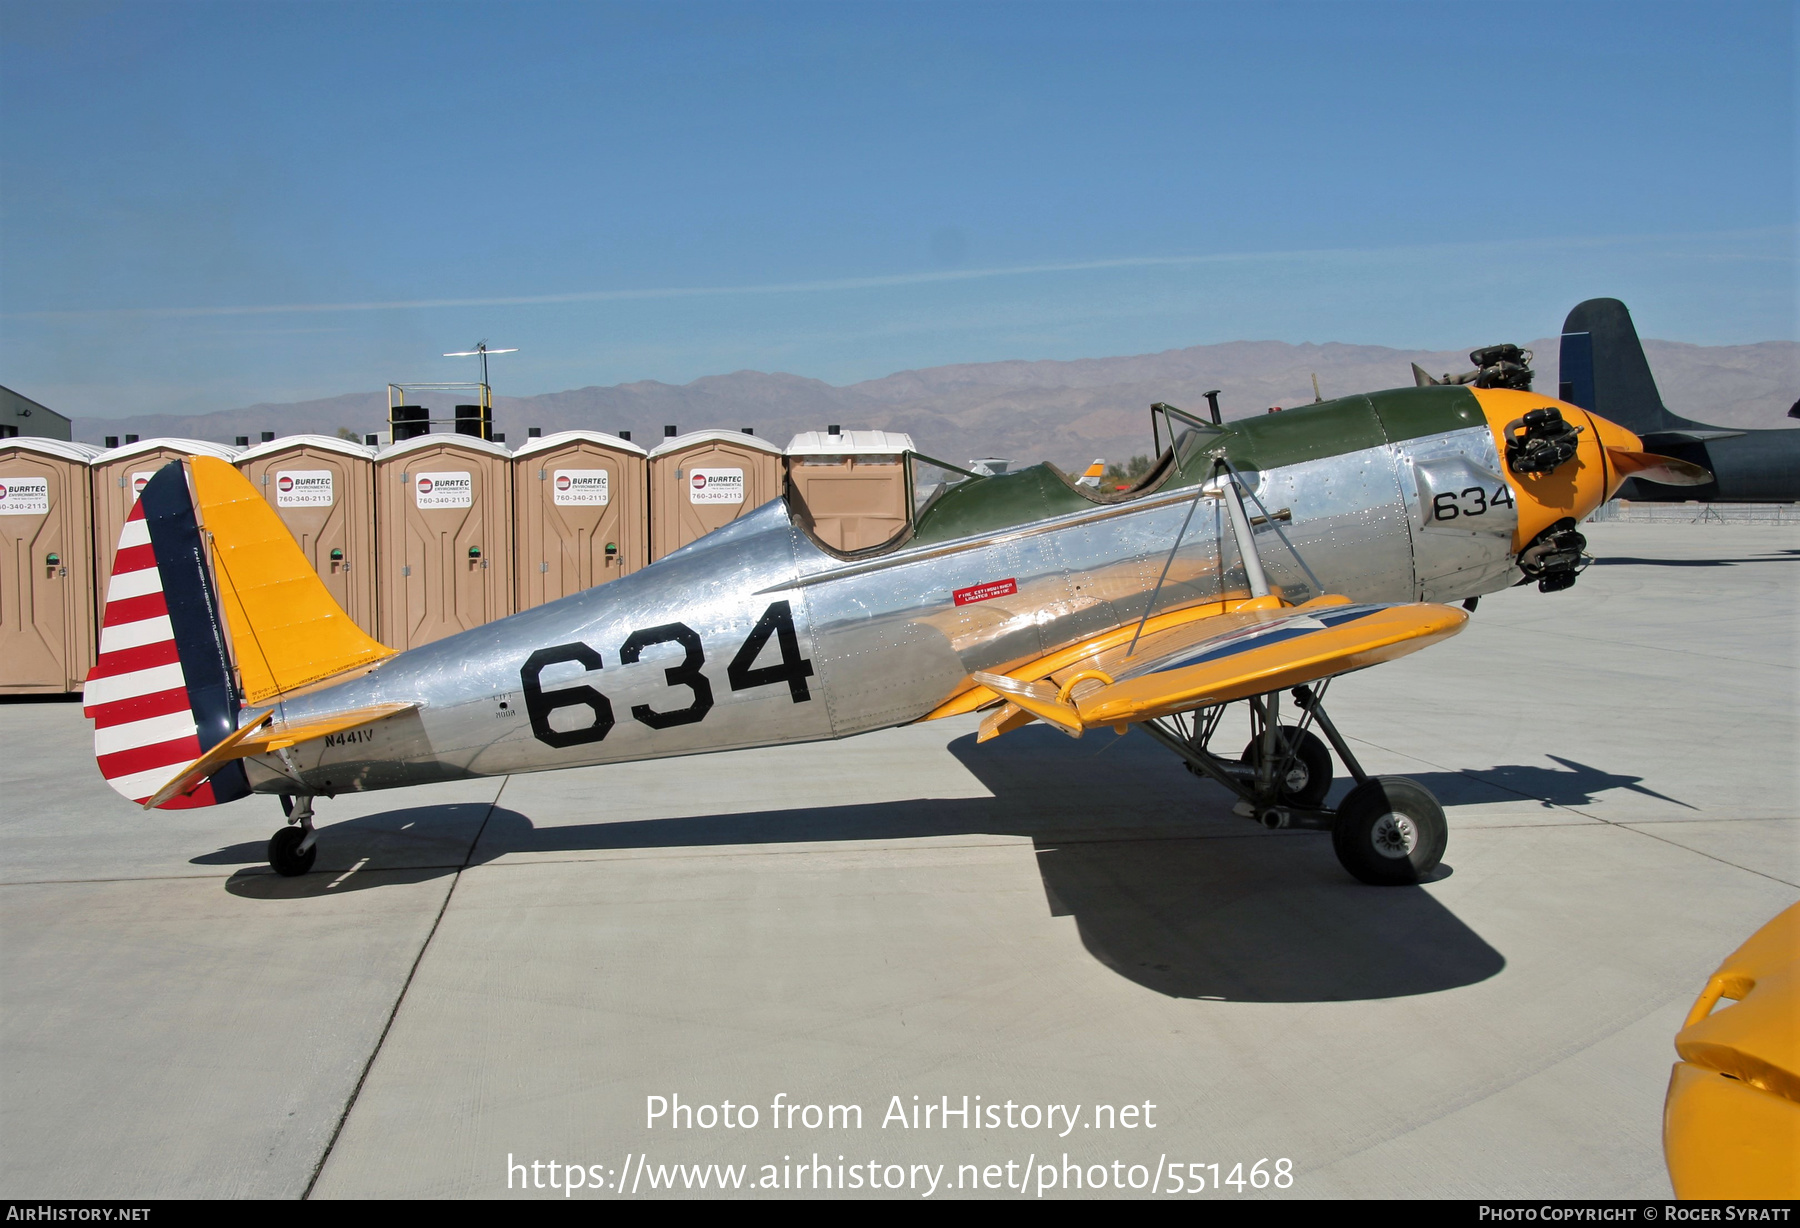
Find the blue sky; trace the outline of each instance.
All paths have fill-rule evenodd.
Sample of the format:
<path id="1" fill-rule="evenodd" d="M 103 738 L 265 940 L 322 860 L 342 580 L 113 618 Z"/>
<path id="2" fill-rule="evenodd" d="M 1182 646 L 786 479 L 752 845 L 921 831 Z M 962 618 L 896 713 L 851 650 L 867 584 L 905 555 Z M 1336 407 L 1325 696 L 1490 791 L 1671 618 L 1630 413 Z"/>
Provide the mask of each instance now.
<path id="1" fill-rule="evenodd" d="M 0 3 L 0 381 L 68 413 L 194 412 L 464 374 L 440 353 L 484 338 L 522 351 L 494 362 L 497 390 L 514 395 L 642 379 L 676 382 L 739 368 L 791 371 L 840 383 L 949 362 L 1126 354 L 1249 337 L 1443 348 L 1552 334 L 1574 301 L 1606 293 L 1628 301 L 1645 335 L 1714 344 L 1796 337 L 1796 6 L 1787 3 L 865 4 Z"/>

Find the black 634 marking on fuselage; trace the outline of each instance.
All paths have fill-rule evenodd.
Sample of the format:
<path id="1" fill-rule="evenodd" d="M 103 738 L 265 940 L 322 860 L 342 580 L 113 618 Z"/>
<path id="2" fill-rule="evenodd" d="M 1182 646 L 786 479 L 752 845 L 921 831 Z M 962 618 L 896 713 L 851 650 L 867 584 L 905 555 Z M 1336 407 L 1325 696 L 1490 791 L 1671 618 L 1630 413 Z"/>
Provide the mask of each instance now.
<path id="1" fill-rule="evenodd" d="M 617 723 L 610 700 L 586 682 L 545 692 L 540 675 L 548 665 L 575 662 L 589 672 L 603 669 L 602 655 L 585 643 L 577 642 L 538 649 L 520 669 L 525 706 L 535 738 L 551 746 L 561 748 L 602 741 Z M 793 703 L 808 702 L 811 697 L 807 679 L 815 673 L 812 663 L 801 655 L 789 601 L 774 602 L 766 609 L 726 669 L 727 680 L 733 692 L 786 682 Z M 657 730 L 701 722 L 714 707 L 712 684 L 701 672 L 707 658 L 700 635 L 685 624 L 677 622 L 633 631 L 618 651 L 621 664 L 637 664 L 644 649 L 663 643 L 677 643 L 685 649 L 684 659 L 663 671 L 669 688 L 688 688 L 691 701 L 684 707 L 659 710 L 646 703 L 632 706 L 631 717 L 645 726 Z M 587 707 L 593 715 L 590 723 L 573 729 L 555 730 L 548 719 L 555 710 L 572 707 Z M 780 663 L 758 667 L 755 663 L 772 637 L 777 641 Z"/>
<path id="2" fill-rule="evenodd" d="M 373 729 L 356 729 L 344 732 L 329 734 L 323 739 L 326 747 L 372 742 L 374 737 Z"/>
<path id="3" fill-rule="evenodd" d="M 574 661 L 590 671 L 602 669 L 601 656 L 585 644 L 577 642 L 536 650 L 520 670 L 526 709 L 534 736 L 550 746 L 561 748 L 603 740 L 616 723 L 609 699 L 587 684 L 563 688 L 546 695 L 540 685 L 540 674 L 547 665 Z M 594 713 L 590 725 L 566 731 L 554 730 L 549 723 L 549 715 L 562 707 L 586 706 Z"/>
<path id="4" fill-rule="evenodd" d="M 1509 487 L 1503 483 L 1490 495 L 1483 487 L 1473 486 L 1458 492 L 1441 492 L 1434 497 L 1432 505 L 1433 520 L 1446 521 L 1483 515 L 1492 508 L 1515 506 Z"/>
<path id="5" fill-rule="evenodd" d="M 643 648 L 666 642 L 680 643 L 687 654 L 680 665 L 666 669 L 665 676 L 669 687 L 686 686 L 692 690 L 692 701 L 686 708 L 665 712 L 654 711 L 648 704 L 634 705 L 632 716 L 653 730 L 700 722 L 713 707 L 711 684 L 700 671 L 705 659 L 700 636 L 681 622 L 632 632 L 620 650 L 621 664 L 637 663 Z"/>

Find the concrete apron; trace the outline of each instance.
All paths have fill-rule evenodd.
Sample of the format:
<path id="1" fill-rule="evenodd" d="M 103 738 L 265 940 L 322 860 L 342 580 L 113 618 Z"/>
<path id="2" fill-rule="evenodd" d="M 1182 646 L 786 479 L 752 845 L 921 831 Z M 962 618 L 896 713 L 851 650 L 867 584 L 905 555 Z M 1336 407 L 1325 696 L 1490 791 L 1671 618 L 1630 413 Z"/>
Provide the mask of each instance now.
<path id="1" fill-rule="evenodd" d="M 1418 890 L 1367 889 L 1343 875 L 1322 835 L 1261 833 L 1142 736 L 1067 739 L 1031 727 L 976 748 L 969 719 L 808 746 L 348 798 L 323 806 L 319 867 L 301 881 L 276 880 L 259 861 L 279 814 L 270 802 L 143 816 L 98 782 L 77 706 L 0 705 L 0 730 L 17 752 L 0 765 L 1 1192 L 16 1197 L 508 1195 L 508 1157 L 617 1184 L 629 1154 L 640 1197 L 664 1166 L 718 1163 L 789 1181 L 795 1159 L 900 1175 L 915 1198 L 940 1164 L 936 1197 L 1025 1172 L 1069 1162 L 1122 1179 L 1185 1165 L 1292 1160 L 1292 1195 L 1666 1197 L 1658 1133 L 1674 1029 L 1713 965 L 1797 892 L 1793 547 L 1778 529 L 1617 524 L 1591 528 L 1600 563 L 1563 595 L 1517 590 L 1486 599 L 1465 634 L 1426 653 L 1337 683 L 1332 710 L 1373 771 L 1414 775 L 1445 801 L 1453 829 L 1446 876 Z M 928 1102 L 1067 1106 L 1074 1128 L 912 1129 L 883 1118 Z M 647 1097 L 758 1106 L 755 1129 L 646 1127 Z M 770 1105 L 859 1106 L 862 1128 L 772 1128 Z M 1093 1124 L 1094 1106 L 1145 1105 L 1133 1127 Z"/>

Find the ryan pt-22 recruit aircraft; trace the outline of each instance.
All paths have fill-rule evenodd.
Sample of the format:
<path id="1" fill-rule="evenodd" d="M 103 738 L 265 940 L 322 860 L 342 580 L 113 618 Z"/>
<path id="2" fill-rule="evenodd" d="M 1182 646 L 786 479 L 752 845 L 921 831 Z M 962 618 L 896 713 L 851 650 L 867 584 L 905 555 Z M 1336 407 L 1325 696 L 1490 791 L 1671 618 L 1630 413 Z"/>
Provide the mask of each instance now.
<path id="1" fill-rule="evenodd" d="M 1050 464 L 942 484 L 887 544 L 848 554 L 824 546 L 796 505 L 779 498 L 646 568 L 610 583 L 402 653 L 371 640 L 334 603 L 265 499 L 227 463 L 200 455 L 168 464 L 145 487 L 119 539 L 96 664 L 84 690 L 101 772 L 118 792 L 148 808 L 212 806 L 257 793 L 280 794 L 290 822 L 269 841 L 270 864 L 283 875 L 305 874 L 315 858 L 314 800 L 347 792 L 832 738 L 983 710 L 983 743 L 1036 720 L 1072 737 L 1137 727 L 1238 797 L 1237 812 L 1271 827 L 1328 828 L 1345 869 L 1369 884 L 1416 883 L 1437 867 L 1448 839 L 1442 807 L 1415 781 L 1366 775 L 1321 703 L 1328 679 L 1420 650 L 1461 630 L 1478 596 L 1524 582 L 1554 592 L 1575 582 L 1586 545 L 1576 526 L 1630 475 L 1670 483 L 1707 482 L 1705 469 L 1644 452 L 1636 435 L 1592 413 L 1518 387 L 1515 366 L 1495 365 L 1492 380 L 1357 395 L 1225 424 L 1166 405 L 1151 410 L 1160 458 L 1129 490 L 1084 487 Z M 1247 702 L 1254 737 L 1240 757 L 1212 748 L 1226 705 Z M 1327 741 L 1357 783 L 1335 810 L 1323 807 L 1334 771 Z"/>

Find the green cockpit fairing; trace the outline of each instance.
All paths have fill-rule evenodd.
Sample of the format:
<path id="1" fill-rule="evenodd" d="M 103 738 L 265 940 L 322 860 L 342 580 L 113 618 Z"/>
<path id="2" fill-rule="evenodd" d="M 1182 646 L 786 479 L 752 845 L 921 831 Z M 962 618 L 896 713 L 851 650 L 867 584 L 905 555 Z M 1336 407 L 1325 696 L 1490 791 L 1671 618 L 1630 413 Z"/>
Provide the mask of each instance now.
<path id="1" fill-rule="evenodd" d="M 1067 474 L 1048 461 L 1002 475 L 968 479 L 940 491 L 918 512 L 913 530 L 883 549 L 930 544 L 1004 530 L 1037 521 L 1196 485 L 1213 476 L 1213 458 L 1222 455 L 1241 475 L 1487 424 L 1479 405 L 1466 387 L 1430 386 L 1356 395 L 1228 422 L 1221 427 L 1191 428 L 1181 433 L 1144 478 L 1127 491 L 1105 491 L 1080 486 Z"/>

